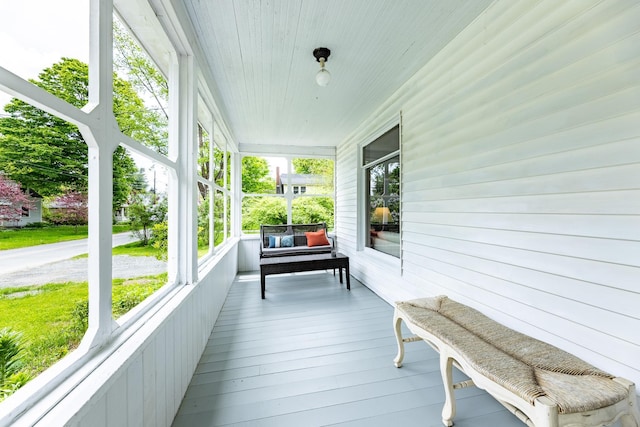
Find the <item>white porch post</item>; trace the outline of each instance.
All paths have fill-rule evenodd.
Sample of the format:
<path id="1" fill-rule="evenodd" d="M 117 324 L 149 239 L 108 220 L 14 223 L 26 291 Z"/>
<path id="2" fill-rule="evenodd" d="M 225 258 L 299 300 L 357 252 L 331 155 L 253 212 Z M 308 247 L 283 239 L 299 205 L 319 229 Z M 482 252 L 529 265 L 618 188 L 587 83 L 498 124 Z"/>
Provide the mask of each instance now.
<path id="1" fill-rule="evenodd" d="M 177 163 L 177 180 L 170 180 L 169 191 L 169 234 L 168 238 L 169 262 L 169 277 L 176 277 L 179 283 L 192 284 L 197 280 L 197 195 L 196 158 L 197 152 L 196 121 L 196 102 L 197 98 L 193 56 L 177 55 L 170 74 L 169 103 L 172 115 L 169 125 L 169 157 Z"/>
<path id="2" fill-rule="evenodd" d="M 84 138 L 88 145 L 89 187 L 89 243 L 88 247 L 89 311 L 89 329 L 81 345 L 92 347 L 99 345 L 111 334 L 114 324 L 112 317 L 112 241 L 113 153 L 117 145 L 115 137 L 118 130 L 113 111 L 113 96 L 112 36 L 113 6 L 111 0 L 91 0 L 90 9 L 89 104 L 83 109 L 94 117 L 95 126 L 81 129 Z"/>
<path id="3" fill-rule="evenodd" d="M 213 185 L 207 185 L 209 201 L 208 211 L 209 231 L 209 248 L 214 247 L 215 237 L 215 205 L 216 201 L 215 198 L 216 192 Z M 208 181 L 214 181 L 215 173 L 215 138 L 214 138 L 216 126 L 216 118 L 210 113 L 210 118 L 212 125 L 210 130 L 208 144 L 209 142 L 209 176 L 205 177 Z"/>
<path id="4" fill-rule="evenodd" d="M 231 160 L 232 165 L 231 174 L 231 202 L 232 206 L 231 217 L 232 236 L 235 237 L 240 236 L 242 231 L 242 220 L 241 216 L 242 210 L 242 170 L 241 155 L 238 153 L 232 153 Z"/>

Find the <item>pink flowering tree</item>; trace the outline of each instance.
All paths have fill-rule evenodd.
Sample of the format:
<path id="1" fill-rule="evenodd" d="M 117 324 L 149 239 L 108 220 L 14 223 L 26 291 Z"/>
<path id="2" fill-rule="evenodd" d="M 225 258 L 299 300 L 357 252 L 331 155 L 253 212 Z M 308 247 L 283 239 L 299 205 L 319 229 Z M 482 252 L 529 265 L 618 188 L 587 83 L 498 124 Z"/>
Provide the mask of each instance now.
<path id="1" fill-rule="evenodd" d="M 18 221 L 22 216 L 23 212 L 23 208 L 29 209 L 33 209 L 33 203 L 29 197 L 22 191 L 19 184 L 6 177 L 4 174 L 0 173 L 0 222 L 5 222 Z"/>
<path id="2" fill-rule="evenodd" d="M 80 192 L 70 191 L 57 197 L 52 201 L 50 209 L 50 221 L 59 225 L 75 225 L 75 226 L 87 224 L 88 220 L 88 196 Z"/>

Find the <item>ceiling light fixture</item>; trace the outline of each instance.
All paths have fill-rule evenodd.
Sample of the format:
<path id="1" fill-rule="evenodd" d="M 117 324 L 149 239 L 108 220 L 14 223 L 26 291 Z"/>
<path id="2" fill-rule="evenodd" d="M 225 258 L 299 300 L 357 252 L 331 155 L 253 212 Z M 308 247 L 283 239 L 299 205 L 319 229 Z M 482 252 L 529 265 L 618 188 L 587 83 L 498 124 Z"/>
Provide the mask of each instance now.
<path id="1" fill-rule="evenodd" d="M 316 81 L 318 85 L 323 87 L 327 86 L 331 78 L 331 74 L 329 72 L 325 67 L 325 64 L 331 52 L 330 49 L 323 47 L 314 49 L 313 55 L 320 64 L 320 69 L 316 75 Z"/>

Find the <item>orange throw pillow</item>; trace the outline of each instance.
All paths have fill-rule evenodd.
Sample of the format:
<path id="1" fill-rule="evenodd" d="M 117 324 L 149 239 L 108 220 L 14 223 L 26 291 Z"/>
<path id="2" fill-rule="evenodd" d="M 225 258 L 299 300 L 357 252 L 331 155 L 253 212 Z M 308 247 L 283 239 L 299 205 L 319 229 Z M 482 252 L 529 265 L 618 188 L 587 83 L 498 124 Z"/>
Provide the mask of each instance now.
<path id="1" fill-rule="evenodd" d="M 314 232 L 305 232 L 307 240 L 307 246 L 311 247 L 314 246 L 321 246 L 330 244 L 326 236 L 326 233 L 324 229 Z"/>

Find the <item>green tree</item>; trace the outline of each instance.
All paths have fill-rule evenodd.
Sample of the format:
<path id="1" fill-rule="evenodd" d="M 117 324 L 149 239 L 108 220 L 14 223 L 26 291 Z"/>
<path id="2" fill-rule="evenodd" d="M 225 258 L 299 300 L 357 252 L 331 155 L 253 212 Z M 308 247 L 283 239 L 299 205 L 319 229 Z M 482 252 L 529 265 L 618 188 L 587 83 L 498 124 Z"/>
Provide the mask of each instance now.
<path id="1" fill-rule="evenodd" d="M 126 74 L 127 78 L 138 92 L 147 94 L 153 99 L 154 108 L 165 121 L 168 120 L 168 113 L 166 108 L 168 97 L 168 83 L 162 74 L 148 56 L 121 23 L 116 19 L 113 26 L 114 34 L 114 65 L 116 70 Z"/>
<path id="2" fill-rule="evenodd" d="M 3 108 L 10 115 L 0 119 L 0 165 L 8 176 L 44 196 L 58 195 L 66 191 L 87 192 L 88 151 L 85 141 L 76 126 L 15 98 Z M 156 146 L 164 144 L 149 129 L 155 127 L 155 117 L 147 111 L 130 83 L 114 76 L 114 114 L 122 132 L 150 146 Z M 40 73 L 37 80 L 30 80 L 35 84 L 78 108 L 84 107 L 88 100 L 88 66 L 77 59 L 63 58 L 60 62 L 54 64 Z M 123 147 L 118 147 L 114 154 L 114 209 L 119 208 L 126 200 L 131 190 L 132 175 L 137 171 L 134 162 Z"/>
<path id="3" fill-rule="evenodd" d="M 313 174 L 326 176 L 333 177 L 334 171 L 334 161 L 329 159 L 301 158 L 294 158 L 292 162 L 295 172 L 299 174 Z"/>
<path id="4" fill-rule="evenodd" d="M 333 190 L 334 166 L 334 161 L 329 159 L 303 158 L 297 158 L 292 160 L 292 162 L 294 169 L 297 174 L 305 174 L 316 175 L 323 178 L 321 180 L 322 184 L 315 189 L 314 192 L 324 194 L 330 194 Z"/>
<path id="5" fill-rule="evenodd" d="M 269 169 L 268 162 L 263 158 L 251 156 L 245 156 L 242 160 L 242 191 L 245 193 L 275 193 L 275 181 L 269 177 Z"/>
<path id="6" fill-rule="evenodd" d="M 65 189 L 86 191 L 87 181 L 86 170 L 88 150 L 76 126 L 26 103 L 14 97 L 4 108 L 10 117 L 0 118 L 0 163 L 4 171 L 13 179 L 44 196 L 61 194 Z M 87 66 L 78 60 L 65 59 L 40 73 L 39 80 L 30 81 L 79 108 L 85 105 L 88 99 L 88 73 Z"/>
<path id="7" fill-rule="evenodd" d="M 0 221 L 18 221 L 22 216 L 24 208 L 30 209 L 33 208 L 33 203 L 26 193 L 21 189 L 19 184 L 5 177 L 3 173 L 0 170 Z"/>
<path id="8" fill-rule="evenodd" d="M 330 230 L 334 228 L 334 203 L 332 198 L 326 197 L 301 197 L 293 200 L 292 205 L 292 222 L 299 224 L 307 224 L 312 223 L 325 222 Z"/>
<path id="9" fill-rule="evenodd" d="M 254 231 L 259 230 L 261 224 L 283 224 L 287 223 L 287 204 L 285 199 L 281 197 L 245 197 L 243 201 L 242 212 L 242 228 L 246 231 Z"/>
<path id="10" fill-rule="evenodd" d="M 87 195 L 82 193 L 72 191 L 64 194 L 53 199 L 51 204 L 56 207 L 53 209 L 49 208 L 48 217 L 49 222 L 60 225 L 75 225 L 73 226 L 83 225 L 88 223 L 88 200 Z"/>
<path id="11" fill-rule="evenodd" d="M 199 123 L 197 127 L 198 131 L 198 169 L 199 175 L 209 180 L 210 174 L 210 142 L 208 133 Z M 208 189 L 206 185 L 201 182 L 197 182 L 198 189 L 202 198 L 208 198 Z"/>
<path id="12" fill-rule="evenodd" d="M 136 194 L 143 193 L 146 191 L 148 184 L 146 176 L 144 172 L 144 168 L 141 168 L 135 172 L 132 176 L 132 181 L 131 183 L 132 189 Z"/>
<path id="13" fill-rule="evenodd" d="M 145 126 L 136 128 L 132 130 L 135 135 L 129 133 L 121 126 L 123 133 L 133 137 L 162 154 L 167 155 L 168 135 L 168 113 L 167 109 L 168 101 L 168 83 L 157 67 L 122 24 L 116 19 L 113 26 L 114 34 L 114 68 L 138 95 L 139 103 L 130 106 L 138 109 L 144 115 Z M 148 100 L 148 106 L 143 102 L 142 98 Z M 133 109 L 130 113 L 138 113 Z"/>
<path id="14" fill-rule="evenodd" d="M 128 214 L 134 235 L 140 239 L 141 243 L 145 246 L 149 243 L 152 238 L 152 231 L 154 225 L 165 221 L 167 212 L 167 203 L 166 199 L 157 200 L 154 202 L 154 197 L 148 194 L 136 194 L 133 198 L 128 210 Z"/>

